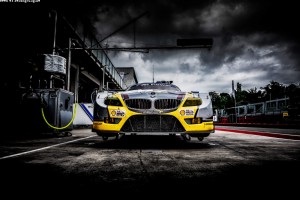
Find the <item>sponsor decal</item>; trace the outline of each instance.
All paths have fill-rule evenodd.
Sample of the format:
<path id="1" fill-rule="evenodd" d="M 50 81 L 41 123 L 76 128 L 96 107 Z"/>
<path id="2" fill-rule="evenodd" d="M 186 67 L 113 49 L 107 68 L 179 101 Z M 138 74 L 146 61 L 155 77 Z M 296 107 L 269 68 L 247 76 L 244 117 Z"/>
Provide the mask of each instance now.
<path id="1" fill-rule="evenodd" d="M 116 117 L 124 117 L 125 115 L 125 111 L 121 110 L 112 110 L 111 112 L 111 116 Z"/>
<path id="2" fill-rule="evenodd" d="M 185 115 L 185 110 L 180 110 L 180 115 L 183 116 Z"/>
<path id="3" fill-rule="evenodd" d="M 184 110 L 180 110 L 180 115 L 183 116 L 193 116 L 194 114 L 194 110 L 190 109 L 186 109 Z"/>

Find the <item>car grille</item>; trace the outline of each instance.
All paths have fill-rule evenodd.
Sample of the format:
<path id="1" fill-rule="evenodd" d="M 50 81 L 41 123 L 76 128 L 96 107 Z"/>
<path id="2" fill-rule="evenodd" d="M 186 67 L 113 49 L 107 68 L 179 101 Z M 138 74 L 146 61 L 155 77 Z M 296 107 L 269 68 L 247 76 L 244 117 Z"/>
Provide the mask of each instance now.
<path id="1" fill-rule="evenodd" d="M 156 109 L 172 109 L 176 108 L 180 105 L 181 101 L 182 100 L 174 99 L 157 99 L 159 100 L 155 100 L 154 105 Z"/>
<path id="2" fill-rule="evenodd" d="M 134 115 L 136 116 L 131 116 L 125 123 L 122 128 L 121 131 L 126 132 L 183 132 L 185 131 L 182 125 L 181 124 L 175 117 L 167 115 Z"/>
<path id="3" fill-rule="evenodd" d="M 174 109 L 178 107 L 180 105 L 181 101 L 182 100 L 174 99 L 156 99 L 154 103 L 154 108 L 157 109 Z M 147 99 L 128 99 L 124 101 L 128 107 L 128 108 L 139 109 L 151 109 L 151 100 Z"/>
<path id="4" fill-rule="evenodd" d="M 139 109 L 150 109 L 151 107 L 151 101 L 148 99 L 128 99 L 126 100 L 125 101 L 126 105 L 130 108 Z"/>

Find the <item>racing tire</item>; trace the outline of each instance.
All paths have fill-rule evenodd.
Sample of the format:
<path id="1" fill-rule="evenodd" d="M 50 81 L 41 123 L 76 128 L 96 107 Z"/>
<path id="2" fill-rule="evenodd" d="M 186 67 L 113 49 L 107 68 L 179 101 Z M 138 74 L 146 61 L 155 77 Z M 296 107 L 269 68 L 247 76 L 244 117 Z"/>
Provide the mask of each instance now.
<path id="1" fill-rule="evenodd" d="M 102 138 L 104 141 L 108 140 L 108 136 L 102 136 Z"/>

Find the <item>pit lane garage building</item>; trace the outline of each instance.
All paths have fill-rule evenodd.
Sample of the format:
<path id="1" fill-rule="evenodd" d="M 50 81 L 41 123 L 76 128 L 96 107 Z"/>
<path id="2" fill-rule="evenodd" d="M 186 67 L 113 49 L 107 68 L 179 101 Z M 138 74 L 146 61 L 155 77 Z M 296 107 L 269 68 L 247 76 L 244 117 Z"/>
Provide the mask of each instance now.
<path id="1" fill-rule="evenodd" d="M 5 127 L 15 127 L 17 123 L 20 126 L 22 131 L 27 129 L 31 132 L 50 131 L 58 132 L 73 129 L 72 123 L 75 117 L 74 112 L 77 103 L 92 103 L 91 96 L 95 90 L 104 88 L 117 89 L 121 90 L 127 88 L 127 84 L 137 83 L 137 79 L 133 68 L 117 69 L 104 50 L 101 50 L 101 45 L 94 35 L 90 23 L 87 22 L 87 17 L 81 15 L 78 10 L 69 9 L 68 6 L 51 4 L 33 5 L 24 6 L 20 4 L 4 4 L 2 8 L 12 12 L 0 12 L 0 16 L 3 28 L 1 32 L 2 59 L 1 86 L 2 97 L 1 100 L 2 110 L 5 116 L 1 123 Z M 94 50 L 90 50 L 89 47 L 94 47 Z M 130 76 L 127 75 L 128 71 Z"/>

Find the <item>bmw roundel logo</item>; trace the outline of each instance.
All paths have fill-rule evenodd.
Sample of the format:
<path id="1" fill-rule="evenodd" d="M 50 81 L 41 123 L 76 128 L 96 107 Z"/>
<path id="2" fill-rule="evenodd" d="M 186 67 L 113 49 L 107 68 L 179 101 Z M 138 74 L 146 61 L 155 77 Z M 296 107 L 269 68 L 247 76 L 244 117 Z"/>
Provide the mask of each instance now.
<path id="1" fill-rule="evenodd" d="M 155 92 L 151 92 L 150 95 L 151 98 L 154 98 L 155 96 Z"/>

